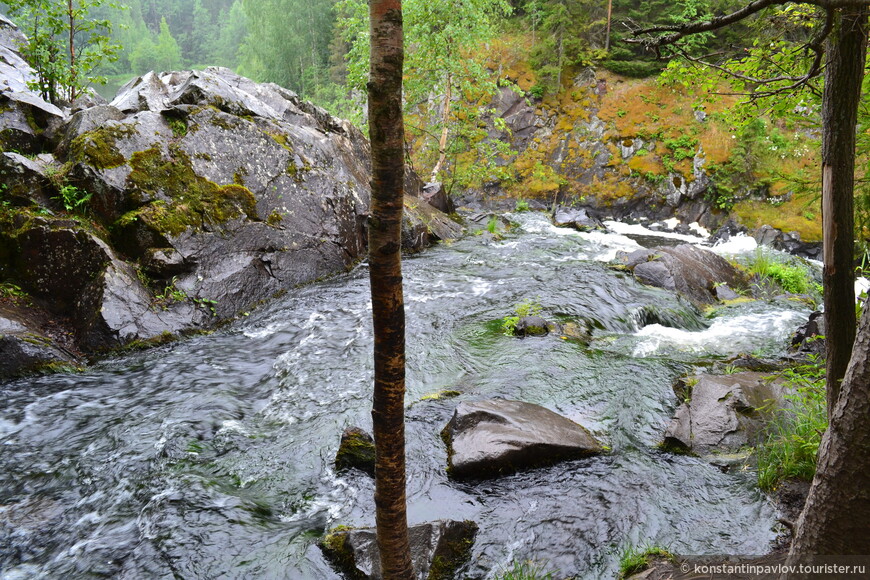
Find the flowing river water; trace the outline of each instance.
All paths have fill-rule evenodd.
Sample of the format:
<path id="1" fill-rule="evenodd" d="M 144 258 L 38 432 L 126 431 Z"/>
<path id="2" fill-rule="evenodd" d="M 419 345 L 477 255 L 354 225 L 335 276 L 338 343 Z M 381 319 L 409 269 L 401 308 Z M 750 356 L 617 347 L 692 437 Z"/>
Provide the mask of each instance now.
<path id="1" fill-rule="evenodd" d="M 776 509 L 757 489 L 752 471 L 726 474 L 703 460 L 660 452 L 656 446 L 677 404 L 670 384 L 680 374 L 741 352 L 777 354 L 808 312 L 795 302 L 757 302 L 723 308 L 705 316 L 672 293 L 639 285 L 632 276 L 605 267 L 618 249 L 637 249 L 635 241 L 620 235 L 554 229 L 542 214 L 517 214 L 522 226 L 498 242 L 474 236 L 407 258 L 404 264 L 408 329 L 407 430 L 410 523 L 445 518 L 474 520 L 481 526 L 465 576 L 488 579 L 521 560 L 533 560 L 556 577 L 615 578 L 620 554 L 628 547 L 655 543 L 682 554 L 763 554 L 776 536 Z M 364 263 L 353 272 L 298 289 L 218 332 L 101 363 L 81 374 L 49 376 L 0 384 L 0 579 L 331 579 L 338 577 L 316 547 L 323 530 L 338 525 L 373 526 L 373 482 L 358 471 L 336 473 L 332 465 L 342 429 L 353 424 L 371 430 L 371 338 L 367 272 Z M 439 434 L 459 401 L 494 397 L 517 399 L 543 405 L 584 425 L 612 449 L 610 454 L 482 482 L 454 483 L 445 476 L 446 452 Z M 557 336 L 520 339 L 504 336 L 498 320 L 528 299 L 540 304 L 545 318 L 589 323 L 594 329 L 589 345 Z M 460 391 L 459 397 L 438 400 L 426 396 L 444 390 Z M 662 323 L 642 326 L 652 310 Z"/>

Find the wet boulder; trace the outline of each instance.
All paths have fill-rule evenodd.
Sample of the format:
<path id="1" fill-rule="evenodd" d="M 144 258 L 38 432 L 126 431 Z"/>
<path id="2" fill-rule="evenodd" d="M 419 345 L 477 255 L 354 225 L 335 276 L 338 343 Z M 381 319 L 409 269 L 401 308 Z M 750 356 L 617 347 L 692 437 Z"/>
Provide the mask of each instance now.
<path id="1" fill-rule="evenodd" d="M 716 291 L 721 286 L 727 286 L 732 292 L 747 289 L 747 281 L 744 275 L 726 260 L 713 252 L 687 244 L 674 247 L 661 247 L 639 250 L 623 256 L 621 260 L 623 265 L 633 271 L 635 278 L 643 284 L 679 292 L 697 305 L 717 303 L 720 293 L 723 297 L 732 295 L 724 290 Z"/>
<path id="2" fill-rule="evenodd" d="M 39 321 L 28 315 L 26 309 L 20 309 L 7 305 L 0 305 L 0 380 L 13 378 L 60 365 L 76 365 L 76 358 L 55 341 L 41 331 Z"/>
<path id="3" fill-rule="evenodd" d="M 473 521 L 438 520 L 411 526 L 408 531 L 414 577 L 419 580 L 448 580 L 454 578 L 456 574 L 469 560 L 473 543 L 478 527 Z M 320 544 L 325 556 L 348 578 L 355 580 L 378 580 L 382 578 L 375 529 L 339 529 L 328 534 Z"/>
<path id="4" fill-rule="evenodd" d="M 359 427 L 348 427 L 342 434 L 335 460 L 336 469 L 341 470 L 355 468 L 374 477 L 375 461 L 375 447 L 373 437 Z"/>
<path id="5" fill-rule="evenodd" d="M 545 336 L 550 332 L 550 328 L 556 328 L 553 324 L 539 316 L 522 316 L 517 322 L 514 331 L 514 336 Z"/>
<path id="6" fill-rule="evenodd" d="M 462 226 L 440 210 L 416 198 L 405 196 L 402 226 L 402 249 L 408 252 L 416 252 L 431 246 L 433 242 L 438 240 L 447 241 L 459 238 L 464 230 Z"/>
<path id="7" fill-rule="evenodd" d="M 587 208 L 575 208 L 560 205 L 555 208 L 553 215 L 553 223 L 558 227 L 571 227 L 580 231 L 586 231 L 604 228 L 600 220 L 589 214 Z"/>
<path id="8" fill-rule="evenodd" d="M 754 372 L 741 372 L 722 376 L 701 374 L 679 384 L 677 395 L 685 401 L 678 408 L 664 435 L 664 448 L 676 451 L 702 455 L 717 452 L 734 452 L 745 446 L 757 444 L 762 436 L 764 426 L 771 416 L 773 409 L 782 407 L 784 400 L 784 388 L 780 382 L 770 380 L 768 373 Z"/>
<path id="9" fill-rule="evenodd" d="M 585 457 L 602 453 L 604 448 L 584 427 L 548 409 L 534 404 L 504 399 L 493 399 L 484 401 L 460 403 L 451 419 L 441 432 L 448 449 L 448 474 L 455 479 L 485 478 L 508 474 L 519 470 L 550 465 L 560 461 Z"/>

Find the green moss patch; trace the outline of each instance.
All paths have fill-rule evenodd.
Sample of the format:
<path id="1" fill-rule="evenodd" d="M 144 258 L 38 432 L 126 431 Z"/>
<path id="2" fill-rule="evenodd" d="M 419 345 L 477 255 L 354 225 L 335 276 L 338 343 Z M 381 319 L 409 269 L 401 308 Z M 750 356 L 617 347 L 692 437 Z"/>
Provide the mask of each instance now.
<path id="1" fill-rule="evenodd" d="M 205 224 L 218 224 L 243 215 L 256 220 L 256 200 L 250 189 L 237 184 L 219 185 L 196 174 L 186 153 L 178 148 L 170 148 L 169 156 L 163 156 L 158 146 L 134 153 L 130 160 L 132 171 L 127 179 L 134 192 L 138 192 L 142 198 L 159 198 L 134 212 L 136 216 L 126 216 L 122 219 L 139 218 L 162 234 L 178 235 L 189 227 L 200 228 Z"/>
<path id="2" fill-rule="evenodd" d="M 136 132 L 135 125 L 109 125 L 85 133 L 75 138 L 70 145 L 70 151 L 72 158 L 79 162 L 83 162 L 100 169 L 108 169 L 123 165 L 126 161 L 125 157 L 118 151 L 116 144 L 118 140 L 128 137 Z"/>

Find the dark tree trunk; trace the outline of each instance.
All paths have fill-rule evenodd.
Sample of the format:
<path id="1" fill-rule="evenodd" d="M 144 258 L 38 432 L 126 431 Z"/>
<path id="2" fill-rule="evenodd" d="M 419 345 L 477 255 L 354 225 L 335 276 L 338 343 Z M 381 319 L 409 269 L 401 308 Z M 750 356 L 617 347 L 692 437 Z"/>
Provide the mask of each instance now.
<path id="1" fill-rule="evenodd" d="M 822 207 L 824 242 L 824 303 L 825 307 L 827 396 L 829 419 L 836 404 L 840 389 L 840 384 L 848 364 L 856 330 L 854 306 L 854 220 L 853 199 L 856 121 L 864 70 L 867 36 L 866 24 L 867 12 L 865 7 L 848 7 L 836 16 L 835 27 L 828 41 L 823 102 L 822 191 Z"/>
<path id="2" fill-rule="evenodd" d="M 810 490 L 805 507 L 798 521 L 789 557 L 813 555 L 870 555 L 870 438 L 870 307 L 864 309 L 852 356 L 843 382 L 839 399 L 831 415 L 831 424 L 821 441 L 817 471 Z"/>
<path id="3" fill-rule="evenodd" d="M 405 328 L 401 264 L 401 224 L 403 207 L 404 147 L 402 108 L 403 35 L 401 0 L 370 0 L 371 68 L 368 89 L 370 139 L 372 151 L 372 197 L 369 224 L 369 259 L 374 331 L 374 364 L 373 429 L 376 448 L 375 491 L 377 538 L 383 578 L 387 580 L 409 580 L 413 578 L 407 527 L 406 503 L 404 409 L 405 375 Z"/>

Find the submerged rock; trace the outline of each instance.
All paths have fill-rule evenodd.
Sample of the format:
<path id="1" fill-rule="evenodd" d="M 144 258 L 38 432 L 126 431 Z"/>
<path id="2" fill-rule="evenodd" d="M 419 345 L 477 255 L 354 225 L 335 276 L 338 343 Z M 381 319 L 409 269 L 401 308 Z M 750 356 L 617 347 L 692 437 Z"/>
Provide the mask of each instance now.
<path id="1" fill-rule="evenodd" d="M 468 561 L 478 525 L 471 521 L 438 520 L 409 527 L 409 537 L 414 577 L 419 580 L 448 580 L 454 578 L 457 571 Z M 377 580 L 382 578 L 375 529 L 347 529 L 330 532 L 319 545 L 326 556 L 346 577 L 356 580 Z"/>
<path id="2" fill-rule="evenodd" d="M 761 436 L 763 427 L 771 415 L 772 410 L 783 406 L 784 387 L 777 381 L 771 381 L 768 373 L 752 372 L 743 372 L 719 376 L 703 374 L 692 377 L 693 384 L 683 380 L 676 395 L 686 400 L 678 408 L 664 435 L 664 448 L 672 450 L 697 454 L 705 454 L 713 452 L 734 452 L 747 445 L 755 445 Z"/>
<path id="3" fill-rule="evenodd" d="M 507 474 L 523 469 L 550 465 L 563 460 L 580 458 L 603 453 L 603 447 L 584 427 L 541 406 L 513 400 L 495 399 L 485 401 L 460 403 L 450 421 L 441 432 L 448 449 L 448 473 L 452 478 L 462 479 L 490 477 Z"/>
<path id="4" fill-rule="evenodd" d="M 696 304 L 704 305 L 717 302 L 720 293 L 724 296 L 731 296 L 730 292 L 716 290 L 724 284 L 730 290 L 743 290 L 748 286 L 745 276 L 725 259 L 715 253 L 687 244 L 674 247 L 661 247 L 645 250 L 638 250 L 622 257 L 622 263 L 632 270 L 637 280 L 645 284 L 679 292 Z"/>
<path id="5" fill-rule="evenodd" d="M 375 465 L 375 447 L 373 437 L 359 427 L 348 427 L 342 434 L 340 444 L 335 459 L 335 465 L 337 470 L 356 468 L 374 477 Z"/>
<path id="6" fill-rule="evenodd" d="M 545 336 L 550 332 L 550 328 L 556 326 L 539 316 L 523 316 L 517 321 L 514 332 L 515 336 Z"/>

